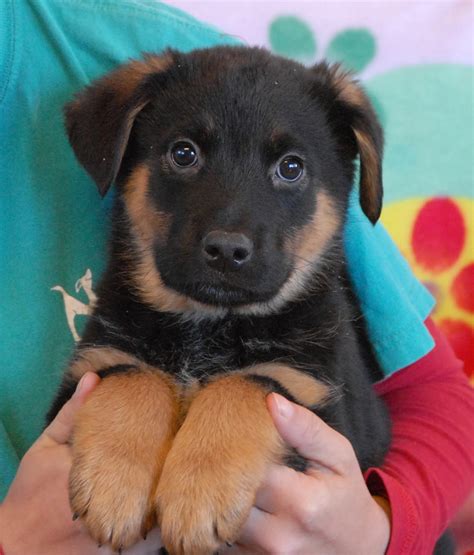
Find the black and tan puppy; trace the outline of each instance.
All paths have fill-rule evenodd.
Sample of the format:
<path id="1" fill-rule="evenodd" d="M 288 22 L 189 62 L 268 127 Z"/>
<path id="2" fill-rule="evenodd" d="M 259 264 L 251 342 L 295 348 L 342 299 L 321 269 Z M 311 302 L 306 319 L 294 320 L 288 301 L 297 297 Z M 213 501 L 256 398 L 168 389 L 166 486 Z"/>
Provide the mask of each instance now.
<path id="1" fill-rule="evenodd" d="M 347 73 L 323 63 L 309 69 L 258 49 L 223 47 L 184 54 L 172 51 L 128 63 L 81 92 L 65 111 L 69 138 L 76 155 L 104 195 L 114 182 L 116 189 L 109 262 L 98 292 L 98 301 L 49 416 L 53 417 L 72 393 L 79 378 L 88 370 L 100 373 L 104 378 L 79 414 L 73 441 L 73 466 L 70 479 L 71 506 L 99 543 L 110 542 L 115 549 L 132 544 L 157 522 L 167 549 L 174 554 L 207 554 L 236 539 L 270 461 L 287 461 L 301 469 L 305 463 L 288 451 L 275 430 L 265 404 L 265 395 L 274 390 L 317 412 L 352 441 L 362 468 L 381 463 L 389 443 L 389 423 L 384 407 L 370 387 L 381 375 L 365 334 L 364 324 L 347 277 L 342 236 L 356 158 L 360 158 L 360 203 L 372 223 L 380 216 L 382 193 L 381 170 L 382 133 L 366 95 Z"/>

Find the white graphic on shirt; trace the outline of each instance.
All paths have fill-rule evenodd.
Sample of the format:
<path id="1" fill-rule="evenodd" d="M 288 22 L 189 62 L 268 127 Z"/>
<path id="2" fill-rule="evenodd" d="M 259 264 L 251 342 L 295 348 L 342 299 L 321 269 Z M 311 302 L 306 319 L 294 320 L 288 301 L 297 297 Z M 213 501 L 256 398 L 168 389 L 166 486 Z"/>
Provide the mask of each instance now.
<path id="1" fill-rule="evenodd" d="M 90 269 L 87 269 L 85 273 L 75 284 L 75 290 L 78 294 L 82 288 L 83 289 L 89 301 L 89 304 L 84 303 L 67 293 L 62 286 L 58 285 L 51 288 L 52 291 L 59 291 L 63 297 L 65 311 L 68 325 L 75 341 L 77 342 L 81 339 L 76 329 L 74 320 L 77 315 L 90 315 L 95 305 L 97 298 L 92 287 L 92 273 Z"/>

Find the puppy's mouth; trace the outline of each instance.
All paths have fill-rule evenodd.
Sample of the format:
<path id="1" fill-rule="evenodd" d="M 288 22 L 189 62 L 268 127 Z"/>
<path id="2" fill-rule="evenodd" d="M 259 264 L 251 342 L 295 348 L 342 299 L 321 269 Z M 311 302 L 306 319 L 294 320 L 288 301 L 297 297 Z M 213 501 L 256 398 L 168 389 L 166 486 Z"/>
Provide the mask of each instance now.
<path id="1" fill-rule="evenodd" d="M 249 290 L 246 289 L 221 285 L 209 284 L 202 282 L 197 282 L 193 283 L 186 283 L 178 288 L 180 292 L 200 303 L 210 305 L 224 307 L 236 307 L 247 304 L 268 301 L 278 293 L 278 289 L 274 291 L 265 291 L 265 292 Z"/>

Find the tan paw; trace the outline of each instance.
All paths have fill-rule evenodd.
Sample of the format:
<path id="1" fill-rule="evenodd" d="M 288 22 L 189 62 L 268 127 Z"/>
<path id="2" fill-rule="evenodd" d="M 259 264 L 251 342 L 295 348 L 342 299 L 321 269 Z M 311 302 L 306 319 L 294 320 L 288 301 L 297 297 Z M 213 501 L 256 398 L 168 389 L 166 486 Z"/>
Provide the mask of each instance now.
<path id="1" fill-rule="evenodd" d="M 203 555 L 215 553 L 221 546 L 235 541 L 243 524 L 248 516 L 261 480 L 261 476 L 252 476 L 247 473 L 240 473 L 238 469 L 222 464 L 218 467 L 214 464 L 203 466 L 184 461 L 180 465 L 168 468 L 162 475 L 157 492 L 158 515 L 163 543 L 172 555 Z"/>
<path id="2" fill-rule="evenodd" d="M 115 551 L 137 543 L 153 526 L 155 521 L 150 502 L 150 496 L 155 478 L 148 470 L 127 459 L 118 460 L 97 449 L 88 453 L 83 453 L 75 459 L 70 476 L 70 503 L 75 516 L 80 517 L 92 537 L 100 544 L 109 543 Z"/>
<path id="3" fill-rule="evenodd" d="M 75 425 L 72 445 L 73 461 L 69 482 L 71 507 L 74 514 L 80 517 L 94 539 L 100 544 L 108 543 L 116 550 L 128 547 L 141 539 L 146 532 L 152 528 L 156 521 L 153 497 L 164 462 L 177 428 L 178 406 L 173 388 L 155 371 L 110 376 L 104 379 L 91 394 L 79 412 Z"/>
<path id="4" fill-rule="evenodd" d="M 192 402 L 187 416 L 174 441 L 166 460 L 156 493 L 157 514 L 163 543 L 172 555 L 205 555 L 214 553 L 227 542 L 232 543 L 236 540 L 254 502 L 256 493 L 269 463 L 280 456 L 282 445 L 265 406 L 265 392 L 258 386 L 238 377 L 220 379 L 202 390 Z"/>

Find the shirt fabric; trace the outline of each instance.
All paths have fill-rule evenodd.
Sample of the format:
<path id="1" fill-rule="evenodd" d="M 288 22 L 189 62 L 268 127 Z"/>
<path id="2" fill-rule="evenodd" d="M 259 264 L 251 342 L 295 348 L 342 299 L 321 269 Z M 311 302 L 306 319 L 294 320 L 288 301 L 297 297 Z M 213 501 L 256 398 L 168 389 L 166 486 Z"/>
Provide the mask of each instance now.
<path id="1" fill-rule="evenodd" d="M 371 494 L 379 494 L 388 498 L 391 507 L 392 529 L 387 555 L 418 555 L 431 554 L 436 540 L 446 528 L 474 485 L 474 453 L 472 417 L 474 413 L 474 396 L 469 381 L 462 371 L 462 365 L 444 336 L 432 321 L 428 319 L 427 326 L 437 345 L 429 354 L 375 386 L 375 390 L 387 404 L 393 424 L 391 447 L 382 467 L 369 469 L 365 476 Z"/>
<path id="2" fill-rule="evenodd" d="M 76 308 L 77 320 L 85 313 L 92 294 L 87 284 L 95 281 L 102 271 L 111 197 L 101 201 L 90 179 L 76 161 L 65 137 L 61 109 L 74 93 L 108 70 L 144 51 L 159 52 L 170 46 L 184 51 L 221 44 L 237 44 L 236 40 L 168 6 L 149 0 L 5 0 L 0 6 L 0 202 L 3 211 L 0 221 L 0 287 L 3 293 L 0 315 L 0 361 L 0 499 L 13 478 L 20 458 L 41 430 L 46 412 L 74 344 L 66 324 L 63 301 L 68 299 Z M 381 226 L 371 226 L 354 200 L 351 204 L 345 235 L 345 242 L 350 272 L 366 318 L 371 339 L 384 372 L 388 376 L 427 354 L 435 343 L 423 322 L 432 308 L 432 297 L 416 280 Z M 403 457 L 397 464 L 404 467 Z"/>

